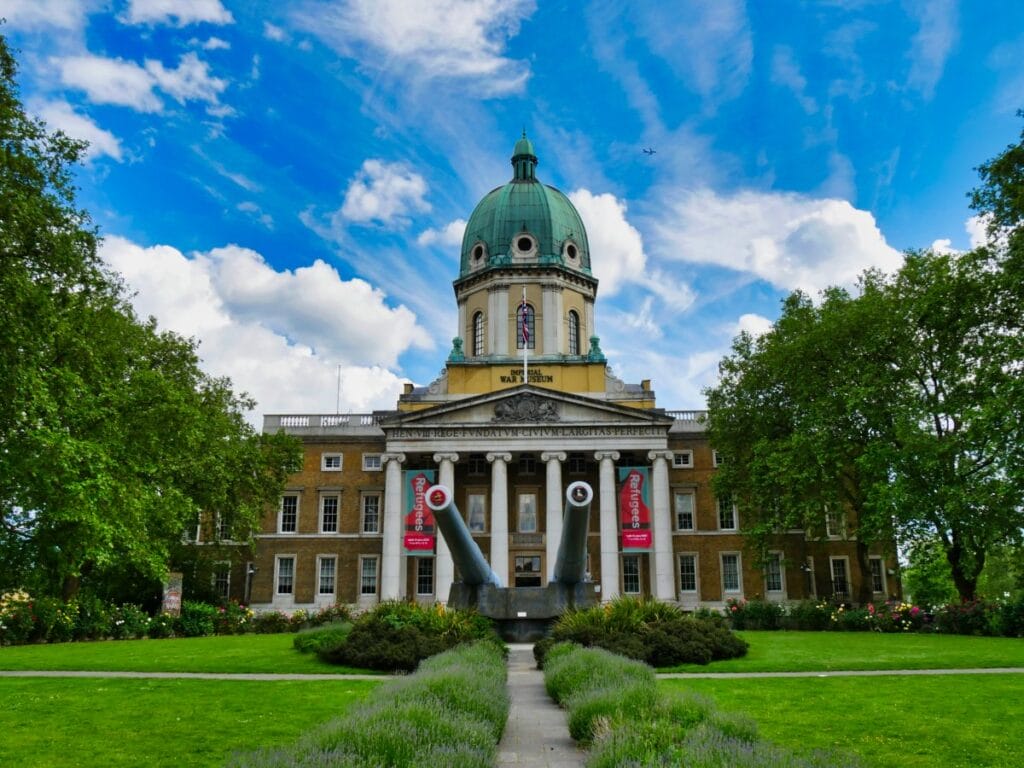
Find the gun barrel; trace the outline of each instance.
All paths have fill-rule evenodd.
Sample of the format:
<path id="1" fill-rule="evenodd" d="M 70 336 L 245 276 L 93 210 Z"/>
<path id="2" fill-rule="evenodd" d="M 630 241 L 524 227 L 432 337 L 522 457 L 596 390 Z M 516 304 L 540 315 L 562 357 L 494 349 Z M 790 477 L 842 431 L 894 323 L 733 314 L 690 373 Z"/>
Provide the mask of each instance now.
<path id="1" fill-rule="evenodd" d="M 570 484 L 566 492 L 566 504 L 563 516 L 563 528 L 554 571 L 554 580 L 567 585 L 581 583 L 586 577 L 586 549 L 593 490 L 590 485 L 581 480 Z"/>
<path id="2" fill-rule="evenodd" d="M 452 557 L 462 576 L 463 583 L 473 586 L 477 586 L 489 583 L 501 588 L 502 582 L 489 566 L 471 535 L 455 503 L 450 489 L 443 485 L 435 485 L 427 489 L 425 496 L 426 504 L 433 512 L 439 529 L 450 549 Z"/>

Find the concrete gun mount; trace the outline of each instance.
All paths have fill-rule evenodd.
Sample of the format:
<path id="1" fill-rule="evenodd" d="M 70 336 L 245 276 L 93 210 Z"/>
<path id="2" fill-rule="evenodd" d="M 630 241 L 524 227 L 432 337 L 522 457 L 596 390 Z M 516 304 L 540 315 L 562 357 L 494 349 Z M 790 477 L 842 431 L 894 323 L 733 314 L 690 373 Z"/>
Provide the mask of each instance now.
<path id="1" fill-rule="evenodd" d="M 586 551 L 593 490 L 589 484 L 578 480 L 567 487 L 561 539 L 552 579 L 546 587 L 504 587 L 501 580 L 490 568 L 472 537 L 447 487 L 438 484 L 426 490 L 425 501 L 435 516 L 439 529 L 450 549 L 461 579 L 452 584 L 448 604 L 457 608 L 472 608 L 494 620 L 502 637 L 510 642 L 527 642 L 537 640 L 545 634 L 552 621 L 570 608 L 590 606 L 598 602 L 599 596 L 586 574 Z"/>

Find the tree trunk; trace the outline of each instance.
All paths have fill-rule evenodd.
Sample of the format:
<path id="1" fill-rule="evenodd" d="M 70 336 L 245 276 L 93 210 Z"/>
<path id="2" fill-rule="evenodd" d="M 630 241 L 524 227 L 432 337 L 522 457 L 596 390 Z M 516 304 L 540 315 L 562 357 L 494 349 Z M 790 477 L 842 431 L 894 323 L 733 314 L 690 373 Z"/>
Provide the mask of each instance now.
<path id="1" fill-rule="evenodd" d="M 76 598 L 80 588 L 81 580 L 79 575 L 69 575 L 64 578 L 62 589 L 62 600 L 66 603 Z"/>
<path id="2" fill-rule="evenodd" d="M 976 597 L 976 591 L 978 578 L 984 565 L 985 555 L 984 551 L 975 552 L 970 567 L 967 561 L 964 544 L 958 533 L 954 530 L 946 548 L 946 556 L 951 568 L 952 579 L 962 602 L 973 601 Z"/>

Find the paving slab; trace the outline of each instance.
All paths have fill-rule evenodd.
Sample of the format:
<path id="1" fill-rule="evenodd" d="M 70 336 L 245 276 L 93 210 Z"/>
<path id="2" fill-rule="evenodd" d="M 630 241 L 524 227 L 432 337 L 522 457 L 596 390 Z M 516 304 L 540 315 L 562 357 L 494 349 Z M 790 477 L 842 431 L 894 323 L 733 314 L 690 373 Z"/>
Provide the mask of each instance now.
<path id="1" fill-rule="evenodd" d="M 498 751 L 497 768 L 579 768 L 584 765 L 586 753 L 578 748 L 574 740 L 569 736 L 565 712 L 553 702 L 544 689 L 543 673 L 536 668 L 531 644 L 513 644 L 509 646 L 508 669 L 508 686 L 511 702 L 509 718 Z"/>

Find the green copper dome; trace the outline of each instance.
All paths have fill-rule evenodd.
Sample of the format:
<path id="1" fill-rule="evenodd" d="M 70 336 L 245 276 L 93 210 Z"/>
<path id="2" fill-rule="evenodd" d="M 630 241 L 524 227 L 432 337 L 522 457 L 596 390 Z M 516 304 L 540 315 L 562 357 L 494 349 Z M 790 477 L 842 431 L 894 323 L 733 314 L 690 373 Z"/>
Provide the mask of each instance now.
<path id="1" fill-rule="evenodd" d="M 535 170 L 538 161 L 533 146 L 524 133 L 516 143 L 512 159 L 514 174 L 512 180 L 488 193 L 478 204 L 469 218 L 463 238 L 459 279 L 490 267 L 543 265 L 556 266 L 591 276 L 589 248 L 585 229 L 577 210 L 562 192 L 537 180 Z"/>

